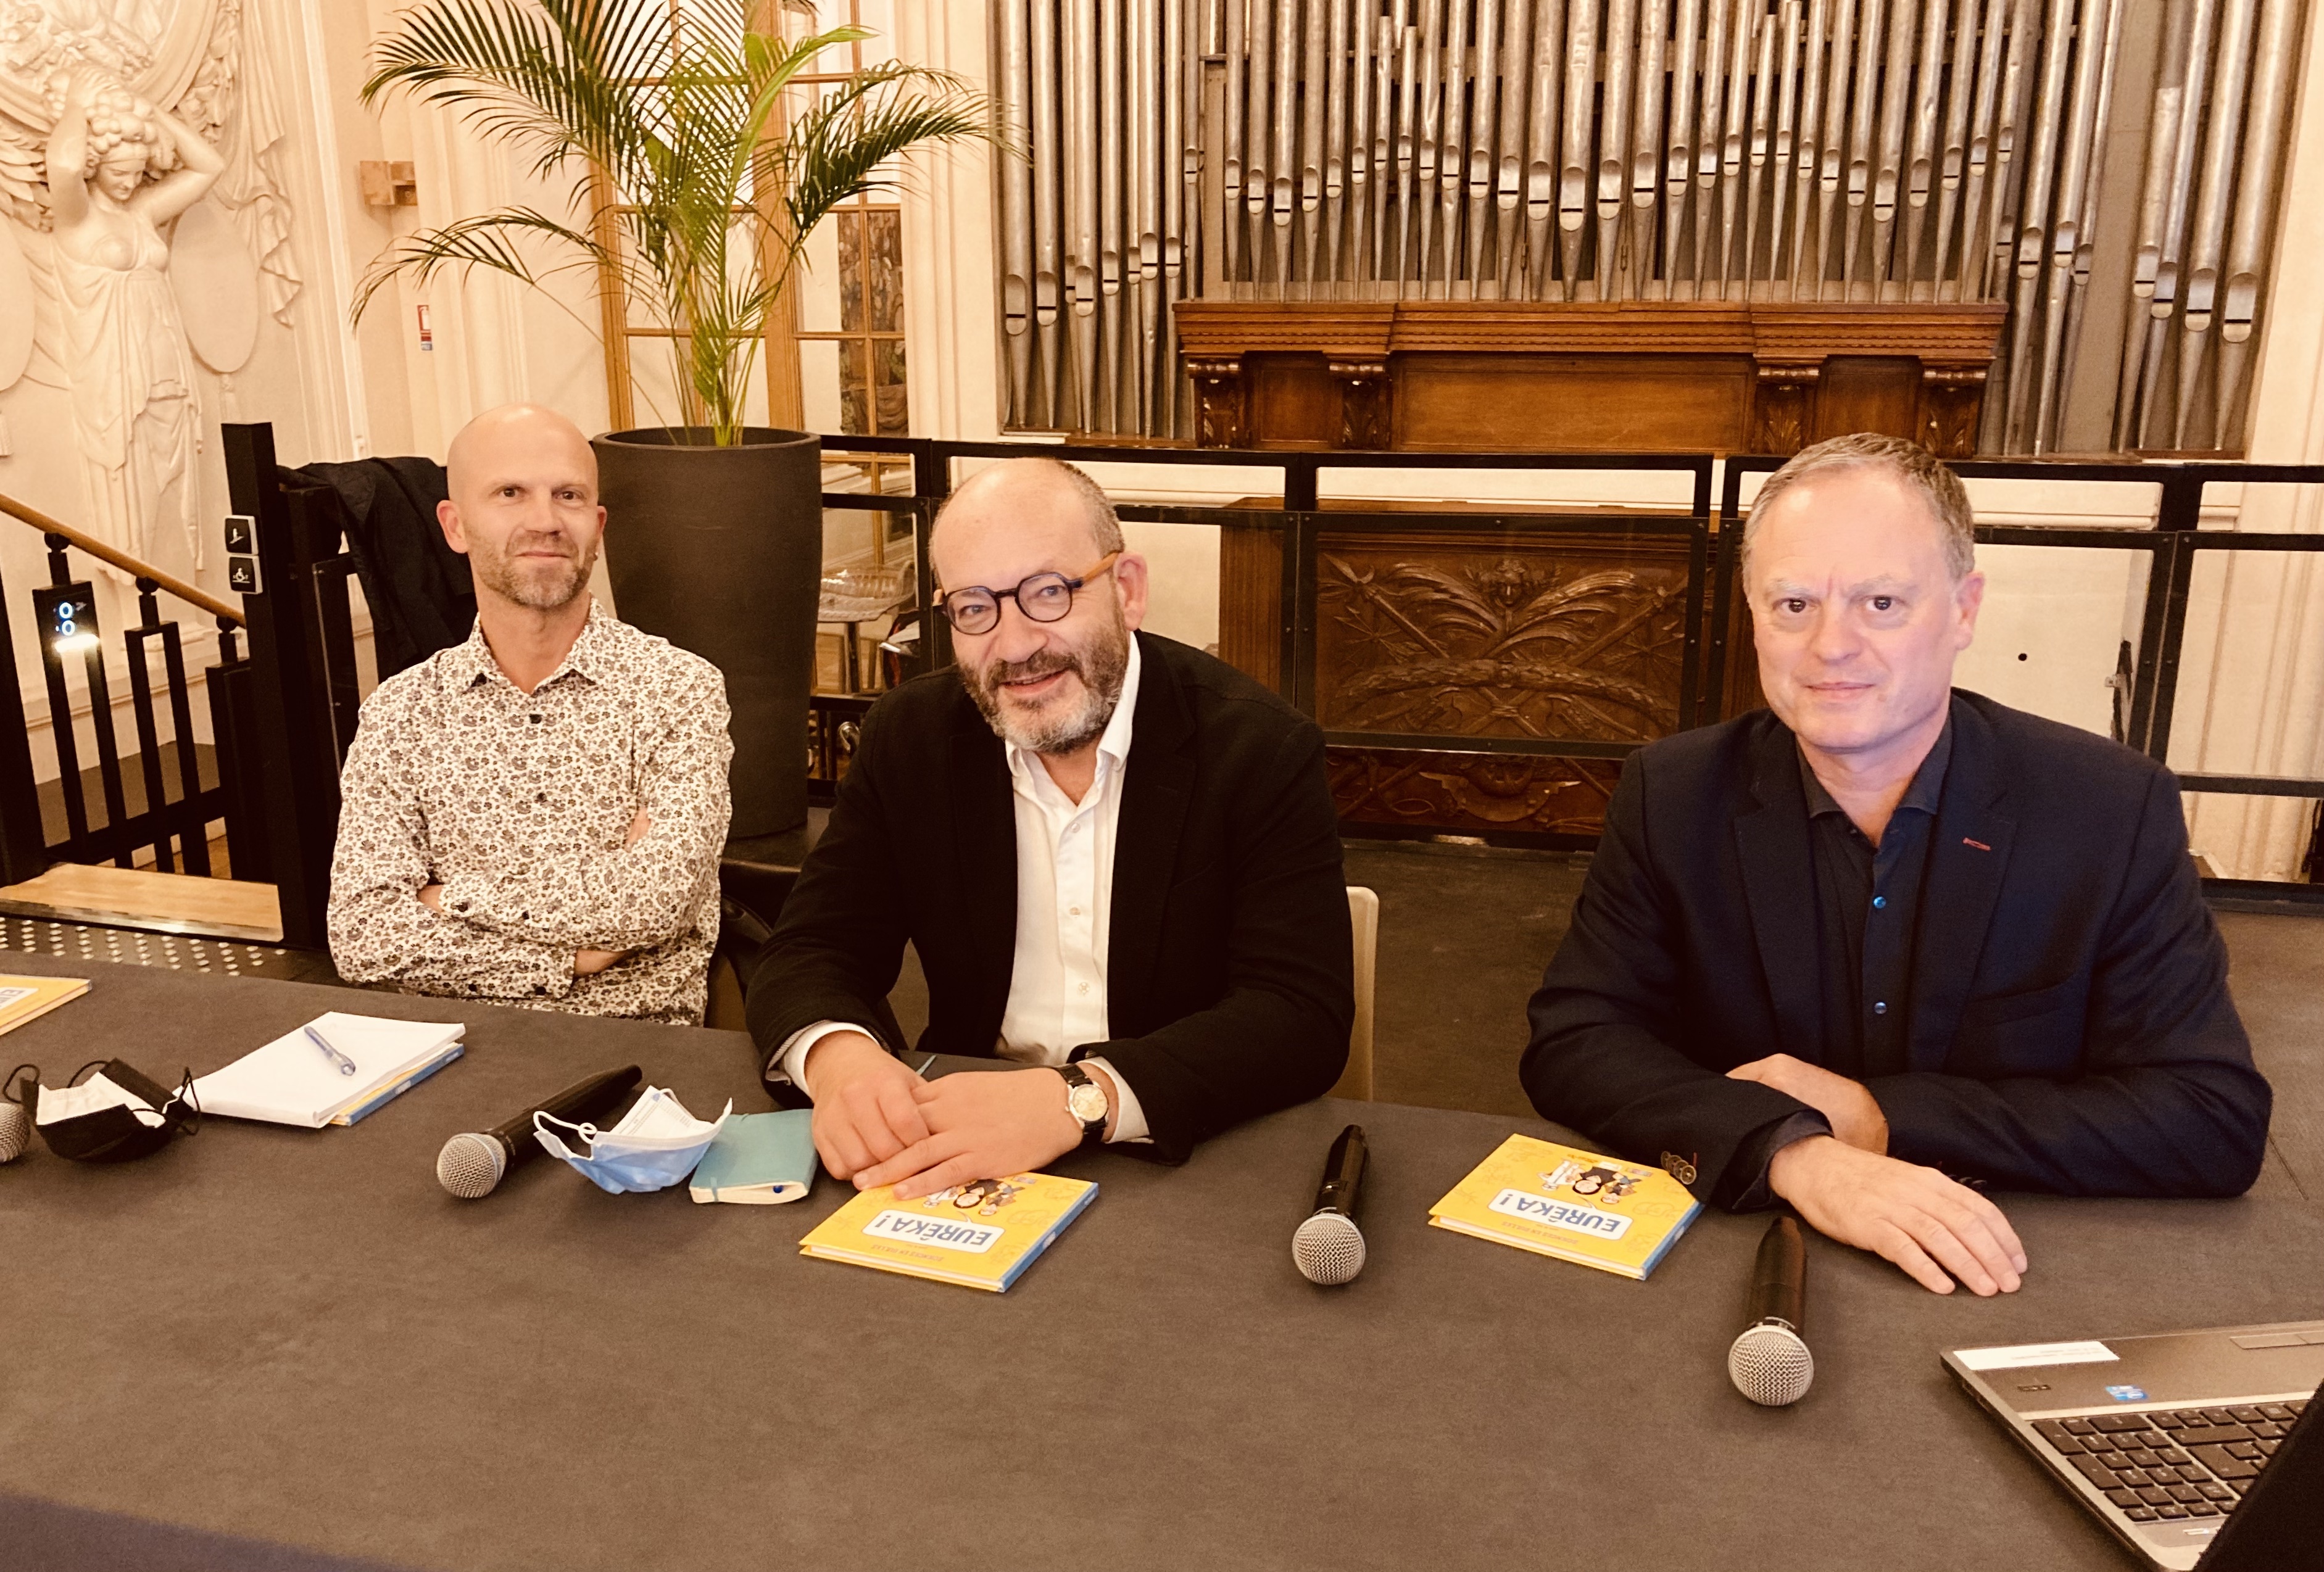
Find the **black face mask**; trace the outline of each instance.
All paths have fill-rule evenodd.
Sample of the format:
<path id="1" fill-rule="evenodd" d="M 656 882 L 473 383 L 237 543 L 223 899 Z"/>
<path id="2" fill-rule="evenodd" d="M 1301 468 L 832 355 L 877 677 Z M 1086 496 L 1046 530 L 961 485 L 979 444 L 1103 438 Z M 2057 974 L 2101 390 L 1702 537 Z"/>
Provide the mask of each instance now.
<path id="1" fill-rule="evenodd" d="M 84 1065 L 66 1087 L 49 1089 L 44 1098 L 36 1071 L 22 1083 L 22 1099 L 45 1144 L 57 1156 L 81 1162 L 118 1163 L 145 1156 L 166 1144 L 174 1134 L 191 1134 L 198 1127 L 198 1108 L 193 1098 L 189 1071 L 174 1092 L 167 1090 L 125 1062 L 115 1060 Z M 12 1073 L 12 1081 L 31 1066 Z"/>

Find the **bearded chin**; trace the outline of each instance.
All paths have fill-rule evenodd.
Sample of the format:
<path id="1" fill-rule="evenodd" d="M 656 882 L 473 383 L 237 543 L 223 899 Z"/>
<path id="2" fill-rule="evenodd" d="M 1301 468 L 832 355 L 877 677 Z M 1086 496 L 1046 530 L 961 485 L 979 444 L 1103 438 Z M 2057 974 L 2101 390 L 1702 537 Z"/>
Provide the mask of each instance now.
<path id="1" fill-rule="evenodd" d="M 1003 671 L 991 666 L 964 684 L 982 716 L 999 737 L 1023 750 L 1047 755 L 1070 754 L 1097 740 L 1111 722 L 1120 696 L 1128 663 L 1128 630 L 1118 626 L 1096 644 L 1031 671 L 1021 666 Z M 1011 713 L 999 701 L 1000 685 L 1004 677 L 1019 677 L 1066 669 L 1080 674 L 1083 689 L 1079 702 L 1062 712 L 1027 716 Z"/>

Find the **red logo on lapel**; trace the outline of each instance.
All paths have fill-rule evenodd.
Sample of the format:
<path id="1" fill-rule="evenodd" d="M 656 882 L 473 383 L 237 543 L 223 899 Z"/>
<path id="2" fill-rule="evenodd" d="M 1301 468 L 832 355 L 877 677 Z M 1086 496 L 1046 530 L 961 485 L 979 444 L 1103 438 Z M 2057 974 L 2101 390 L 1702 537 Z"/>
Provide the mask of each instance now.
<path id="1" fill-rule="evenodd" d="M 1982 851 L 1989 851 L 1993 849 L 1987 843 L 1970 838 L 1963 837 L 1962 844 Z"/>

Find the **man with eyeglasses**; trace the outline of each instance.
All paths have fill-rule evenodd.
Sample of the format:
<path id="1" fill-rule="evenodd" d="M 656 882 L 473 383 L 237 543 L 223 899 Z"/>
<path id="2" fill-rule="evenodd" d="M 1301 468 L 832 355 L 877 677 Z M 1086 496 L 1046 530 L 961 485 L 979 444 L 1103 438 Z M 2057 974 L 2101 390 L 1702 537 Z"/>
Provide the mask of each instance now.
<path id="1" fill-rule="evenodd" d="M 1113 1143 L 1169 1163 L 1234 1124 L 1323 1094 L 1343 1071 L 1352 1010 L 1351 938 L 1338 832 L 1319 729 L 1279 697 L 1209 655 L 1139 630 L 1148 608 L 1148 563 L 1126 546 L 1111 504 L 1086 473 L 1053 459 L 998 464 L 965 482 L 940 512 L 930 549 L 957 664 L 900 686 L 872 709 L 824 836 L 807 861 L 748 986 L 748 1018 L 779 1100 L 812 1100 L 816 1150 L 834 1176 L 918 1197 L 958 1182 L 1035 1170 L 1086 1142 Z M 998 1057 L 1017 1071 L 921 1080 L 887 1001 L 908 940 L 929 985 L 929 1023 L 916 1053 Z"/>

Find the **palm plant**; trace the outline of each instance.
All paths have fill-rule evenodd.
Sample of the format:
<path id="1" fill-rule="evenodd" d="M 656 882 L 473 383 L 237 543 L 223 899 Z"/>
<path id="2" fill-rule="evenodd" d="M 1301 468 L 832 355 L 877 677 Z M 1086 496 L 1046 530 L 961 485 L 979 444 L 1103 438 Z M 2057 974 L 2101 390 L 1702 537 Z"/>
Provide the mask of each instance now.
<path id="1" fill-rule="evenodd" d="M 396 88 L 461 114 L 486 138 L 529 152 L 536 179 L 576 178 L 571 210 L 591 215 L 584 225 L 526 205 L 478 214 L 403 238 L 375 262 L 357 293 L 355 317 L 399 273 L 423 284 L 442 270 L 485 268 L 535 285 L 568 268 L 610 269 L 671 336 L 684 441 L 704 433 L 719 446 L 742 441 L 745 391 L 769 319 L 815 225 L 835 207 L 860 194 L 893 188 L 897 156 L 918 146 L 999 137 L 989 102 L 950 73 L 899 63 L 880 64 L 821 91 L 794 115 L 784 112 L 807 87 L 792 85 L 825 49 L 872 36 L 851 26 L 789 41 L 752 16 L 776 13 L 762 0 L 432 0 L 401 14 L 374 46 L 375 70 L 362 90 L 366 106 Z M 545 247 L 561 260 L 538 266 L 533 256 Z"/>

